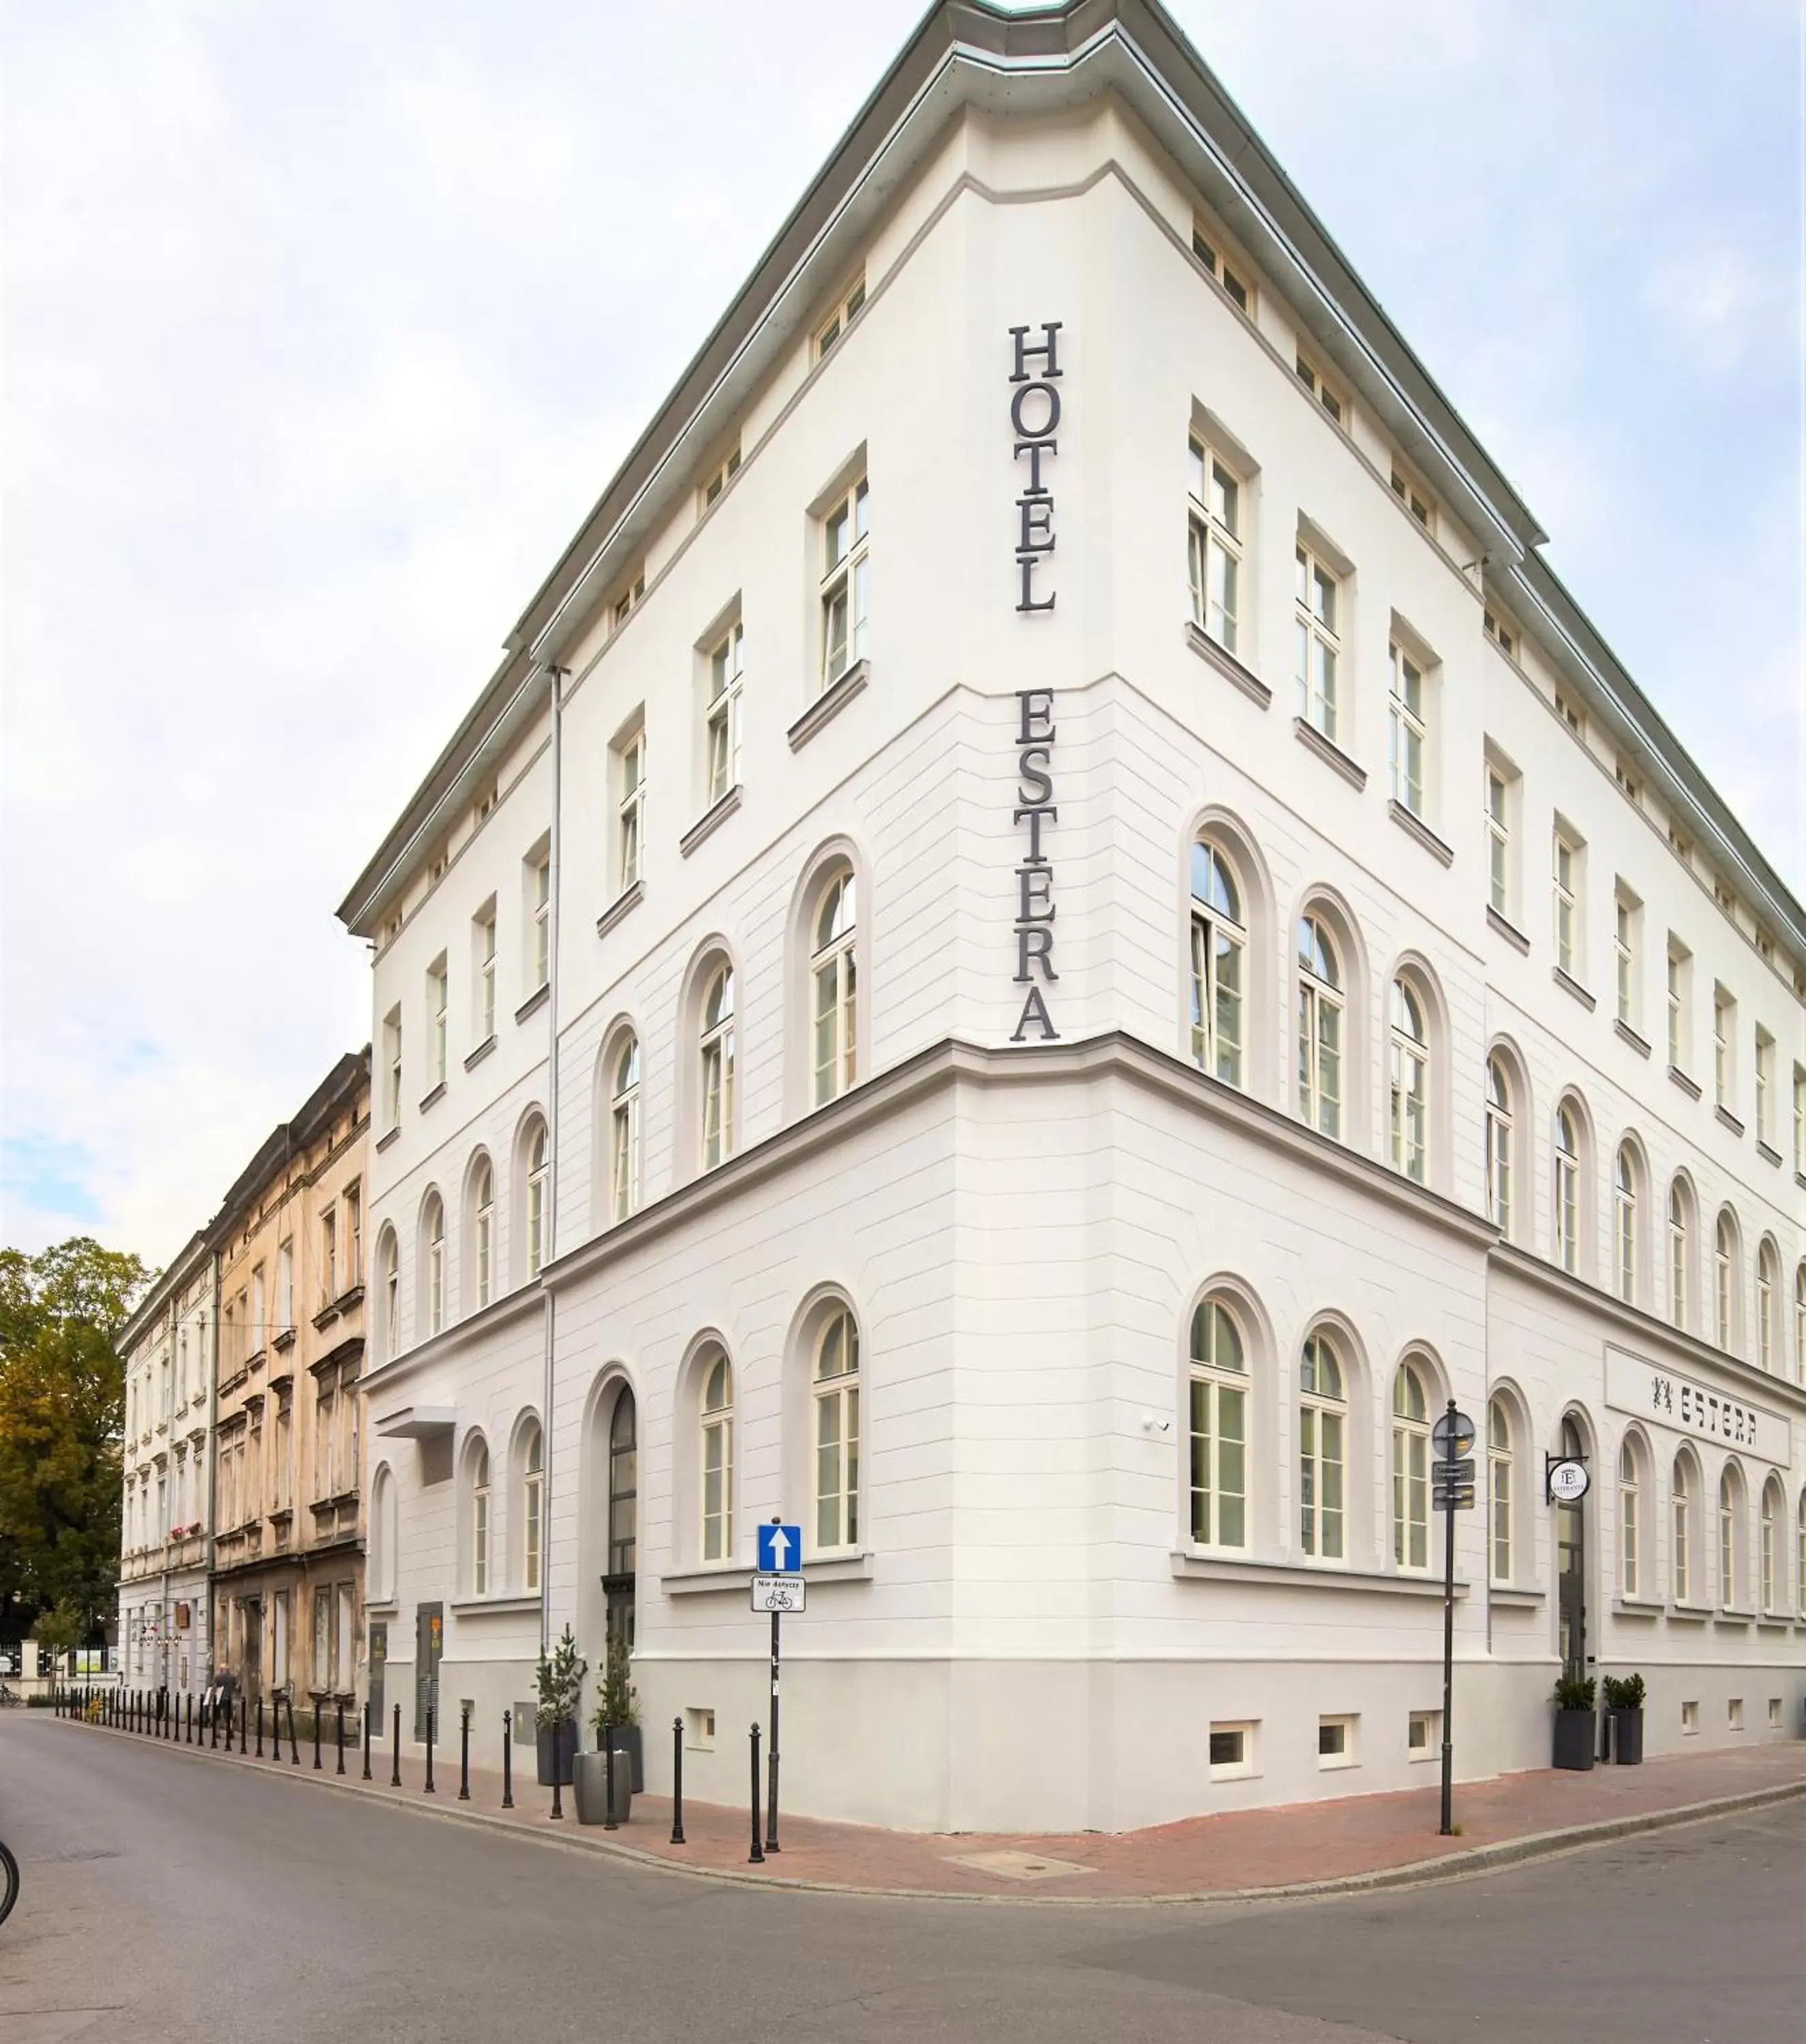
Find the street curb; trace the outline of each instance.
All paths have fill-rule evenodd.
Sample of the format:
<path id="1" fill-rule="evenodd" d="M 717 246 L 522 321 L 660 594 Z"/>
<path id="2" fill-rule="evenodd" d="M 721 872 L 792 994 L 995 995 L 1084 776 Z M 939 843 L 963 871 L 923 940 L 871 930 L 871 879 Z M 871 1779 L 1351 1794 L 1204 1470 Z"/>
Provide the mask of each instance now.
<path id="1" fill-rule="evenodd" d="M 1455 1881 L 1633 1836 L 1766 1808 L 1806 1797 L 1806 1781 L 1777 1785 L 1658 1811 L 1631 1813 L 1469 1848 L 1419 1861 L 1318 1881 L 1234 1890 L 1189 1890 L 1131 1896 L 1000 1893 L 879 1887 L 687 1863 L 601 1836 L 549 1833 L 493 1812 L 458 1808 L 454 1790 L 450 1802 L 402 1800 L 387 1792 L 367 1796 L 363 1783 L 265 1761 L 258 1778 L 306 1784 L 358 1796 L 375 1807 L 485 1827 L 501 1837 L 618 1860 L 690 1880 L 729 1883 L 754 1888 L 867 1899 L 1072 1908 L 1115 1909 L 1189 1904 L 1237 1905 L 1327 1898 Z M 226 1758 L 211 1749 L 191 1748 L 105 1726 L 83 1727 L 194 1760 Z"/>

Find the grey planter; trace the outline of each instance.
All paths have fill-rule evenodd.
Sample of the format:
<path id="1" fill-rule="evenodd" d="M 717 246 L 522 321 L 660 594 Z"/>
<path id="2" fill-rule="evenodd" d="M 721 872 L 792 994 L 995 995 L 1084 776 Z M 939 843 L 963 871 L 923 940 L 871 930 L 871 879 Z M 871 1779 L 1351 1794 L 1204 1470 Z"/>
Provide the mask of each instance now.
<path id="1" fill-rule="evenodd" d="M 1557 1709 L 1554 1716 L 1553 1766 L 1558 1770 L 1586 1771 L 1593 1768 L 1596 1731 L 1595 1713 L 1592 1711 Z"/>
<path id="2" fill-rule="evenodd" d="M 1612 1726 L 1613 1759 L 1619 1765 L 1641 1765 L 1643 1756 L 1643 1711 L 1638 1709 L 1612 1709 L 1608 1713 Z"/>
<path id="3" fill-rule="evenodd" d="M 575 1797 L 578 1821 L 583 1824 L 603 1824 L 607 1816 L 607 1754 L 599 1751 L 578 1753 L 574 1762 Z M 618 1743 L 614 1753 L 614 1817 L 617 1825 L 629 1822 L 634 1784 L 630 1754 Z"/>
<path id="4" fill-rule="evenodd" d="M 575 1719 L 565 1719 L 553 1726 L 537 1726 L 537 1780 L 540 1786 L 569 1785 L 572 1781 L 572 1762 L 577 1750 L 578 1727 Z"/>

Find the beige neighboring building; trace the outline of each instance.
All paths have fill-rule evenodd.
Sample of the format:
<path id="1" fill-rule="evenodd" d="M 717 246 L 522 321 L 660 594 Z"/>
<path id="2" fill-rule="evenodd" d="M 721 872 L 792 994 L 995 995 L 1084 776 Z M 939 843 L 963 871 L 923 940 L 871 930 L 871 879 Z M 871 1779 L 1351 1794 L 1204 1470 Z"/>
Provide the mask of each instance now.
<path id="1" fill-rule="evenodd" d="M 293 1119 L 274 1129 L 229 1193 L 212 1230 L 219 1254 L 219 1343 L 214 1476 L 213 1631 L 218 1667 L 232 1671 L 251 1699 L 290 1690 L 298 1704 L 314 1694 L 355 1702 L 358 1692 L 364 1557 L 360 1389 L 364 1358 L 364 1208 L 369 1112 L 369 1051 L 344 1055 Z"/>

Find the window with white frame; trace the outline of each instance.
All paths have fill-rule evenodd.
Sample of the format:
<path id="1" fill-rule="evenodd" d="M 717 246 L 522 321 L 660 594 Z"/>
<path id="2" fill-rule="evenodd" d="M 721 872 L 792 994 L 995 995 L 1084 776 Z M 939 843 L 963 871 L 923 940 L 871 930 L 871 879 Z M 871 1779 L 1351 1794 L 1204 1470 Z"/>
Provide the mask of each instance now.
<path id="1" fill-rule="evenodd" d="M 814 1360 L 814 1538 L 817 1550 L 856 1546 L 859 1540 L 860 1348 L 857 1324 L 849 1312 L 838 1308 L 827 1317 L 817 1340 Z"/>
<path id="2" fill-rule="evenodd" d="M 854 874 L 844 867 L 830 878 L 822 891 L 814 920 L 811 961 L 813 1097 L 818 1106 L 838 1097 L 855 1082 L 857 1063 L 857 898 Z"/>
<path id="3" fill-rule="evenodd" d="M 541 1585 L 543 1535 L 544 1456 L 543 1433 L 537 1421 L 529 1427 L 523 1451 L 522 1552 L 523 1590 L 529 1593 L 538 1593 Z"/>
<path id="4" fill-rule="evenodd" d="M 1692 1577 L 1692 1546 L 1693 1510 L 1690 1463 L 1684 1454 L 1677 1457 L 1672 1474 L 1671 1497 L 1670 1553 L 1672 1592 L 1675 1602 L 1684 1604 L 1690 1601 Z"/>
<path id="5" fill-rule="evenodd" d="M 737 620 L 710 650 L 706 739 L 707 760 L 707 796 L 710 804 L 722 799 L 740 781 L 741 687 L 743 675 L 743 625 Z"/>
<path id="6" fill-rule="evenodd" d="M 640 1177 L 641 1078 L 640 1047 L 636 1035 L 630 1033 L 619 1046 L 611 1062 L 609 1152 L 610 1219 L 617 1223 L 627 1218 L 637 1209 Z"/>
<path id="7" fill-rule="evenodd" d="M 385 1360 L 392 1360 L 399 1350 L 399 1244 L 392 1231 L 386 1236 L 383 1252 L 383 1342 Z"/>
<path id="8" fill-rule="evenodd" d="M 1307 914 L 1299 923 L 1296 943 L 1298 1093 L 1300 1116 L 1311 1126 L 1338 1140 L 1342 1133 L 1342 1035 L 1345 998 L 1338 954 L 1333 939 L 1319 918 Z"/>
<path id="9" fill-rule="evenodd" d="M 1503 1235 L 1510 1235 L 1512 1215 L 1514 1112 L 1510 1082 L 1501 1059 L 1496 1055 L 1488 1059 L 1486 1074 L 1485 1155 L 1488 1216 Z"/>
<path id="10" fill-rule="evenodd" d="M 705 1562 L 730 1559 L 734 1549 L 734 1411 L 732 1369 L 726 1354 L 717 1347 L 703 1358 L 700 1397 L 701 1550 Z"/>
<path id="11" fill-rule="evenodd" d="M 495 1185 L 493 1168 L 486 1157 L 479 1164 L 472 1189 L 474 1211 L 473 1224 L 474 1304 L 477 1310 L 487 1306 L 493 1296 L 495 1258 Z"/>
<path id="12" fill-rule="evenodd" d="M 1189 443 L 1188 571 L 1192 621 L 1231 653 L 1237 652 L 1242 556 L 1242 486 L 1238 474 L 1203 439 L 1194 434 Z"/>
<path id="13" fill-rule="evenodd" d="M 620 740 L 614 749 L 616 788 L 615 863 L 618 892 L 624 893 L 641 879 L 643 863 L 646 759 L 646 737 L 643 723 Z"/>
<path id="14" fill-rule="evenodd" d="M 1669 1319 L 1675 1327 L 1685 1329 L 1690 1303 L 1689 1279 L 1691 1252 L 1687 1199 L 1678 1179 L 1671 1185 L 1668 1201 L 1669 1287 Z"/>
<path id="15" fill-rule="evenodd" d="M 476 997 L 474 1004 L 478 1020 L 478 1043 L 490 1042 L 495 1034 L 497 931 L 495 903 L 492 898 L 473 918 L 473 954 L 475 964 Z"/>
<path id="16" fill-rule="evenodd" d="M 1555 1119 L 1553 1190 L 1553 1220 L 1556 1260 L 1563 1271 L 1577 1274 L 1579 1258 L 1579 1201 L 1580 1164 L 1579 1140 L 1573 1110 L 1565 1105 L 1559 1108 Z"/>
<path id="17" fill-rule="evenodd" d="M 1427 531 L 1434 531 L 1434 507 L 1427 493 L 1404 473 L 1395 461 L 1390 471 L 1390 486 L 1392 493 L 1408 510 L 1414 519 Z"/>
<path id="18" fill-rule="evenodd" d="M 1793 1143 L 1794 1168 L 1796 1173 L 1806 1174 L 1806 1067 L 1795 1064 L 1793 1074 Z"/>
<path id="19" fill-rule="evenodd" d="M 1754 1060 L 1755 1094 L 1755 1132 L 1758 1140 L 1773 1147 L 1773 1101 L 1775 1045 L 1773 1038 L 1759 1026 L 1755 1030 L 1754 1041 Z"/>
<path id="20" fill-rule="evenodd" d="M 1338 667 L 1341 648 L 1340 579 L 1302 540 L 1296 547 L 1295 612 L 1296 667 L 1298 714 L 1333 743 L 1337 740 L 1338 728 Z"/>
<path id="21" fill-rule="evenodd" d="M 1717 1106 L 1731 1112 L 1735 1084 L 1735 1002 L 1721 985 L 1715 987 L 1712 1007 L 1713 1020 L 1715 1101 Z"/>
<path id="22" fill-rule="evenodd" d="M 445 1082 L 448 1059 L 449 980 L 446 957 L 442 952 L 429 968 L 427 977 L 427 1008 L 429 1020 L 429 1062 L 432 1082 L 435 1086 Z"/>
<path id="23" fill-rule="evenodd" d="M 1806 1619 L 1806 1491 L 1802 1492 L 1796 1515 L 1796 1608 L 1800 1616 Z"/>
<path id="24" fill-rule="evenodd" d="M 1488 1556 L 1490 1577 L 1494 1583 L 1508 1584 L 1512 1581 L 1514 1528 L 1512 1489 L 1514 1461 L 1510 1415 L 1504 1400 L 1496 1397 L 1489 1401 L 1488 1416 Z"/>
<path id="25" fill-rule="evenodd" d="M 1734 1465 L 1727 1464 L 1721 1473 L 1718 1501 L 1719 1546 L 1719 1575 L 1720 1604 L 1726 1610 L 1741 1609 L 1743 1589 L 1742 1542 L 1742 1498 L 1741 1484 Z"/>
<path id="26" fill-rule="evenodd" d="M 1714 1328 L 1717 1347 L 1727 1352 L 1731 1349 L 1735 1327 L 1735 1246 L 1733 1227 L 1728 1212 L 1720 1213 L 1716 1225 L 1714 1249 Z"/>
<path id="27" fill-rule="evenodd" d="M 1407 981 L 1401 978 L 1393 981 L 1389 1002 L 1389 1087 L 1391 1151 L 1393 1166 L 1418 1183 L 1425 1181 L 1429 1101 L 1429 1049 L 1421 997 Z"/>
<path id="28" fill-rule="evenodd" d="M 1511 855 L 1510 792 L 1506 775 L 1499 766 L 1488 763 L 1485 770 L 1485 820 L 1488 836 L 1489 900 L 1492 908 L 1502 916 L 1510 915 L 1510 858 Z"/>
<path id="29" fill-rule="evenodd" d="M 1191 851 L 1191 1047 L 1195 1063 L 1221 1080 L 1239 1087 L 1243 1084 L 1243 986 L 1247 933 L 1236 877 L 1225 855 L 1212 843 L 1195 842 Z"/>
<path id="30" fill-rule="evenodd" d="M 1765 1484 L 1761 1502 L 1759 1524 L 1759 1610 L 1766 1615 L 1777 1612 L 1781 1608 L 1779 1572 L 1779 1516 L 1782 1500 L 1773 1478 Z"/>
<path id="31" fill-rule="evenodd" d="M 1672 1070 L 1685 1071 L 1690 1047 L 1689 1028 L 1689 1005 L 1691 986 L 1691 957 L 1670 934 L 1666 960 L 1666 1016 L 1668 1062 Z"/>
<path id="32" fill-rule="evenodd" d="M 630 580 L 614 603 L 611 613 L 612 628 L 618 631 L 626 622 L 643 599 L 645 594 L 645 574 L 643 565 Z"/>
<path id="33" fill-rule="evenodd" d="M 1427 744 L 1427 710 L 1424 675 L 1418 660 L 1395 640 L 1389 648 L 1391 678 L 1388 751 L 1392 798 L 1413 815 L 1422 818 L 1425 813 L 1425 766 Z"/>
<path id="34" fill-rule="evenodd" d="M 1613 1228 L 1616 1286 L 1619 1297 L 1627 1304 L 1635 1302 L 1638 1203 L 1636 1165 L 1628 1145 L 1620 1145 L 1615 1161 L 1613 1186 Z"/>
<path id="35" fill-rule="evenodd" d="M 1246 1358 L 1240 1330 L 1228 1307 L 1213 1299 L 1203 1301 L 1192 1315 L 1189 1388 L 1189 1481 L 1191 1539 L 1196 1544 L 1240 1550 L 1248 1546 L 1248 1428 L 1249 1392 Z"/>
<path id="36" fill-rule="evenodd" d="M 1615 992 L 1617 1020 L 1628 1028 L 1635 1028 L 1637 1010 L 1636 940 L 1638 917 L 1637 904 L 1621 889 L 1615 895 L 1614 913 Z"/>
<path id="37" fill-rule="evenodd" d="M 1415 1571 L 1428 1568 L 1428 1508 L 1430 1429 L 1427 1393 L 1423 1376 L 1417 1366 L 1408 1362 L 1400 1366 L 1394 1379 L 1391 1440 L 1392 1542 L 1395 1562 L 1400 1570 Z"/>
<path id="38" fill-rule="evenodd" d="M 1806 1262 L 1802 1262 L 1796 1269 L 1793 1288 L 1794 1349 L 1796 1374 L 1800 1381 L 1806 1382 Z"/>
<path id="39" fill-rule="evenodd" d="M 1332 1338 L 1320 1331 L 1307 1337 L 1301 1350 L 1300 1364 L 1300 1532 L 1301 1551 L 1327 1560 L 1344 1558 L 1346 1443 L 1348 1412 L 1346 1377 Z"/>
<path id="40" fill-rule="evenodd" d="M 526 1211 L 526 1279 L 537 1278 L 543 1266 L 548 1247 L 549 1178 L 549 1137 L 544 1124 L 536 1124 L 528 1147 Z"/>
<path id="41" fill-rule="evenodd" d="M 1620 1595 L 1633 1599 L 1640 1594 L 1640 1550 L 1642 1519 L 1642 1492 L 1636 1451 L 1628 1436 L 1621 1443 L 1618 1462 L 1618 1504 Z"/>
<path id="42" fill-rule="evenodd" d="M 717 966 L 710 975 L 703 1002 L 699 1050 L 701 1113 L 701 1161 L 703 1170 L 714 1168 L 734 1154 L 736 1045 L 734 974 L 725 962 Z"/>
<path id="43" fill-rule="evenodd" d="M 441 1331 L 445 1324 L 445 1232 L 443 1204 L 437 1193 L 429 1197 L 422 1222 L 422 1233 L 425 1268 L 423 1273 L 425 1334 L 429 1337 Z"/>
<path id="44" fill-rule="evenodd" d="M 529 988 L 530 992 L 548 985 L 551 966 L 550 855 L 549 849 L 534 854 L 529 862 L 528 893 L 530 912 L 529 931 Z"/>
<path id="45" fill-rule="evenodd" d="M 322 1304 L 331 1304 L 343 1291 L 338 1253 L 337 1212 L 329 1208 L 320 1216 Z M 241 1293 L 237 1323 L 242 1331 L 247 1324 L 246 1305 Z M 241 1364 L 245 1360 L 242 1347 L 233 1359 Z"/>
<path id="46" fill-rule="evenodd" d="M 471 1464 L 471 1578 L 472 1595 L 479 1598 L 488 1593 L 490 1555 L 490 1466 L 487 1447 L 479 1443 L 472 1456 Z"/>
<path id="47" fill-rule="evenodd" d="M 1253 316 L 1254 302 L 1253 287 L 1238 263 L 1225 258 L 1220 251 L 1216 230 L 1195 220 L 1192 230 L 1192 252 L 1220 285 L 1239 310 L 1251 319 Z"/>
<path id="48" fill-rule="evenodd" d="M 1489 608 L 1483 609 L 1483 628 L 1486 637 L 1492 641 L 1508 659 L 1517 659 L 1519 642 L 1516 630 L 1508 621 Z"/>
<path id="49" fill-rule="evenodd" d="M 737 440 L 727 455 L 710 472 L 699 487 L 699 509 L 706 511 L 722 494 L 728 483 L 737 472 L 741 464 L 741 451 Z"/>
<path id="50" fill-rule="evenodd" d="M 391 1009 L 383 1024 L 384 1060 L 387 1070 L 387 1127 L 392 1129 L 399 1126 L 403 1083 L 402 1012 L 399 1006 Z"/>
<path id="51" fill-rule="evenodd" d="M 284 1239 L 278 1247 L 276 1300 L 276 1327 L 279 1335 L 291 1329 L 295 1324 L 294 1285 L 294 1252 L 292 1239 Z M 186 1352 L 186 1333 L 183 1337 L 184 1356 Z"/>
<path id="52" fill-rule="evenodd" d="M 1295 372 L 1298 379 L 1334 422 L 1347 430 L 1349 409 L 1346 400 L 1301 350 L 1295 357 Z"/>
<path id="53" fill-rule="evenodd" d="M 815 330 L 815 354 L 818 360 L 826 357 L 839 342 L 865 302 L 866 292 L 863 270 L 835 304 L 825 321 Z"/>
<path id="54" fill-rule="evenodd" d="M 1580 926 L 1578 897 L 1580 855 L 1578 845 L 1558 827 L 1552 837 L 1553 920 L 1557 966 L 1569 978 L 1579 979 Z"/>
<path id="55" fill-rule="evenodd" d="M 819 689 L 825 691 L 865 657 L 868 615 L 869 554 L 869 494 L 868 479 L 861 475 L 829 509 L 821 521 L 823 563 L 820 582 L 821 645 Z"/>
<path id="56" fill-rule="evenodd" d="M 1762 1370 L 1773 1373 L 1776 1366 L 1776 1297 L 1779 1274 L 1777 1262 L 1773 1244 L 1765 1239 L 1758 1247 L 1756 1263 L 1756 1308 L 1757 1362 Z"/>

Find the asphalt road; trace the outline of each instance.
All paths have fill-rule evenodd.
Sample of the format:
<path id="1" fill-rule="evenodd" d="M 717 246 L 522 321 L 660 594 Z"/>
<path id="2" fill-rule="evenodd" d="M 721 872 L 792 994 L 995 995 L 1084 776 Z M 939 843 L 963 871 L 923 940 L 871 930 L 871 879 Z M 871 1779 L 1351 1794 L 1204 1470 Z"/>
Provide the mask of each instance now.
<path id="1" fill-rule="evenodd" d="M 748 2044 L 974 2038 L 1000 2044 L 1184 2039 L 1185 2044 L 1349 2044 L 1377 2038 L 1438 2044 L 1784 2044 L 1806 2035 L 1806 1802 L 1635 1838 L 1487 1877 L 1376 1895 L 1290 1904 L 1092 1907 L 944 1904 L 760 1892 L 641 1868 L 336 1793 L 309 1782 L 86 1731 L 20 1710 L 0 1716 L 0 1831 L 24 1864 L 23 1900 L 0 1935 L 0 2041 L 29 2044 L 99 2037 L 212 2044 L 587 2038 L 649 2044 L 712 2037 Z"/>

